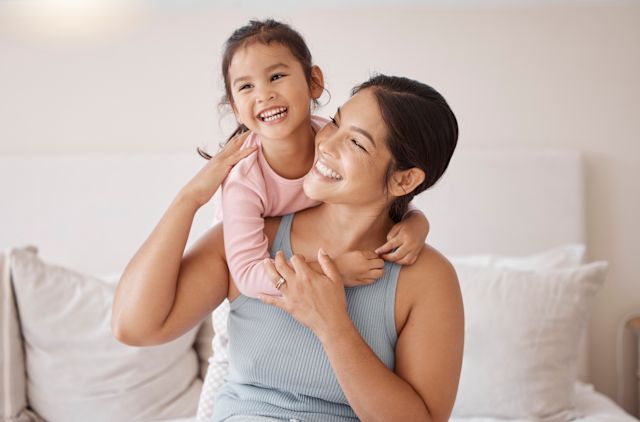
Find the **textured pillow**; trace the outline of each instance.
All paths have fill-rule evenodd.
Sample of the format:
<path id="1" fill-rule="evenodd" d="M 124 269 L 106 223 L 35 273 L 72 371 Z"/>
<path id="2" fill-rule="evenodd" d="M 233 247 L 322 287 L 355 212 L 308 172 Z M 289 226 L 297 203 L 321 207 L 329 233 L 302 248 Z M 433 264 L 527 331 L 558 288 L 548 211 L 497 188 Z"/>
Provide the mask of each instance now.
<path id="1" fill-rule="evenodd" d="M 25 347 L 27 374 L 27 394 L 30 407 L 49 422 L 151 420 L 185 417 L 195 414 L 201 386 L 197 356 L 193 346 L 197 328 L 167 344 L 151 347 L 129 347 L 117 341 L 111 333 L 110 322 L 114 284 L 41 261 L 33 249 L 18 249 L 13 252 L 11 262 L 12 279 Z"/>
<path id="2" fill-rule="evenodd" d="M 577 416 L 573 414 L 578 346 L 581 332 L 587 323 L 594 295 L 606 278 L 607 262 L 597 262 L 573 268 L 549 270 L 516 270 L 458 264 L 456 268 L 462 292 L 465 309 L 465 344 L 461 377 L 457 398 L 453 411 L 453 417 L 525 418 L 552 421 L 565 421 Z"/>
<path id="3" fill-rule="evenodd" d="M 459 265 L 467 265 L 490 266 L 500 268 L 506 268 L 524 270 L 537 270 L 554 269 L 575 267 L 584 263 L 585 251 L 585 246 L 582 244 L 568 244 L 534 254 L 522 256 L 515 256 L 493 255 L 487 254 L 449 257 L 454 266 Z"/>

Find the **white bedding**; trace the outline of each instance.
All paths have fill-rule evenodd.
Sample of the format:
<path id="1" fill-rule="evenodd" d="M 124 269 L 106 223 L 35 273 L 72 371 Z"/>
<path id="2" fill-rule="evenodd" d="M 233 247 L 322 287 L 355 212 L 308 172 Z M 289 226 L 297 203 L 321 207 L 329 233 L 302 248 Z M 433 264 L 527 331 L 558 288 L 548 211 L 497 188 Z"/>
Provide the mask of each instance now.
<path id="1" fill-rule="evenodd" d="M 575 386 L 576 390 L 576 410 L 582 416 L 572 422 L 634 422 L 639 421 L 626 413 L 609 398 L 595 391 L 593 385 L 577 382 Z M 451 418 L 449 422 L 506 422 L 502 419 L 487 418 Z M 196 416 L 189 418 L 182 418 L 163 422 L 196 422 Z M 509 422 L 535 422 L 531 419 L 509 419 Z"/>

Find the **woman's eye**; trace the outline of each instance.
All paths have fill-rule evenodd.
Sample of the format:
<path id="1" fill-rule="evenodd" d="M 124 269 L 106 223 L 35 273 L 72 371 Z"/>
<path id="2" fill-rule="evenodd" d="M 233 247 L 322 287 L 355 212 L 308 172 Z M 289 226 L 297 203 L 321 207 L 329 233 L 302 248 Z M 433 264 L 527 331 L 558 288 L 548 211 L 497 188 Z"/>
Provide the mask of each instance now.
<path id="1" fill-rule="evenodd" d="M 351 142 L 358 147 L 364 151 L 367 152 L 367 151 L 357 140 L 353 139 L 351 139 Z"/>
<path id="2" fill-rule="evenodd" d="M 335 119 L 335 117 L 330 117 L 330 121 L 336 126 L 338 126 L 337 123 Z"/>

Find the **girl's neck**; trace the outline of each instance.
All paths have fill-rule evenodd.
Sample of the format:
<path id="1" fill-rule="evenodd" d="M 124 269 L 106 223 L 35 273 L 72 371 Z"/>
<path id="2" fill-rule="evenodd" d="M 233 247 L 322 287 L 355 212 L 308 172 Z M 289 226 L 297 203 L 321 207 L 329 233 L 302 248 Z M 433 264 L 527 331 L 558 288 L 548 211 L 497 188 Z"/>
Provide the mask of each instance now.
<path id="1" fill-rule="evenodd" d="M 331 256 L 336 256 L 346 252 L 357 250 L 374 250 L 386 242 L 386 236 L 394 224 L 388 215 L 388 209 L 383 206 L 368 205 L 360 207 L 354 207 L 350 205 L 334 204 L 325 204 L 303 211 L 297 215 L 304 222 L 297 227 L 305 229 L 304 239 L 314 239 L 315 246 L 321 247 Z M 304 223 L 308 219 L 309 223 Z"/>
<path id="2" fill-rule="evenodd" d="M 307 174 L 312 167 L 315 155 L 315 132 L 309 119 L 290 135 L 286 138 L 278 139 L 270 139 L 265 137 L 261 137 L 262 151 L 265 158 L 270 167 L 279 175 L 288 179 L 298 179 Z"/>

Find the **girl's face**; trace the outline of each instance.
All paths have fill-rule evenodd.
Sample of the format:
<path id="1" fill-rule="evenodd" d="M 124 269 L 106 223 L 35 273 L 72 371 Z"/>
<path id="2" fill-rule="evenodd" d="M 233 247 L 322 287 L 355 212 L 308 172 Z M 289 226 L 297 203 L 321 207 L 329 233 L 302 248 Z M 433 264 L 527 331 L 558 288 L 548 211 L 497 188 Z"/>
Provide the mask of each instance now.
<path id="1" fill-rule="evenodd" d="M 300 63 L 285 46 L 275 43 L 268 45 L 256 42 L 239 49 L 232 58 L 228 73 L 232 95 L 232 106 L 237 119 L 249 129 L 269 139 L 283 139 L 293 134 L 304 124 L 309 125 L 311 99 L 318 99 L 322 92 L 322 87 L 315 84 L 310 87 Z M 316 66 L 313 72 L 320 72 Z"/>
<path id="2" fill-rule="evenodd" d="M 304 178 L 304 192 L 311 198 L 322 202 L 366 205 L 387 203 L 384 181 L 385 174 L 391 160 L 391 154 L 386 144 L 386 136 L 387 130 L 378 107 L 376 99 L 371 89 L 363 89 L 348 100 L 336 113 L 333 120 L 316 134 L 316 159 L 314 167 Z"/>

